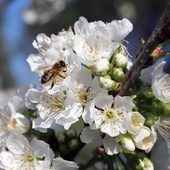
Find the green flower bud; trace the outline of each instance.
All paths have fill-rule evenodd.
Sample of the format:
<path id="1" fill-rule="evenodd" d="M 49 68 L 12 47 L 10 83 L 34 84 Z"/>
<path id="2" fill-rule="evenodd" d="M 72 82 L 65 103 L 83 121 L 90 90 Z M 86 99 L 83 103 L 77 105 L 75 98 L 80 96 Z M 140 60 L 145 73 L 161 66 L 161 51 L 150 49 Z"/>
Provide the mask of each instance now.
<path id="1" fill-rule="evenodd" d="M 124 134 L 126 135 L 122 135 L 120 142 L 121 146 L 127 151 L 130 151 L 131 152 L 135 150 L 135 146 L 131 138 L 128 134 Z"/>
<path id="2" fill-rule="evenodd" d="M 70 129 L 66 131 L 66 133 L 67 137 L 71 138 L 71 139 L 76 137 L 77 135 L 75 130 L 74 129 Z"/>
<path id="3" fill-rule="evenodd" d="M 150 127 L 156 123 L 154 122 L 158 120 L 158 116 L 156 116 L 153 114 L 149 114 L 145 115 L 145 125 L 149 126 Z"/>
<path id="4" fill-rule="evenodd" d="M 162 114 L 166 117 L 170 117 L 170 103 L 163 103 L 163 107 L 164 113 Z"/>
<path id="5" fill-rule="evenodd" d="M 59 133 L 57 136 L 57 139 L 59 143 L 61 143 L 65 142 L 65 135 L 63 133 Z"/>
<path id="6" fill-rule="evenodd" d="M 112 76 L 112 79 L 118 82 L 120 82 L 124 79 L 125 75 L 122 69 L 123 68 L 113 68 L 111 78 Z"/>
<path id="7" fill-rule="evenodd" d="M 139 166 L 139 168 L 140 166 L 142 170 L 154 170 L 154 168 L 153 164 L 151 160 L 147 158 L 143 158 L 145 159 L 139 159 L 139 163 L 140 161 Z"/>
<path id="8" fill-rule="evenodd" d="M 78 145 L 78 140 L 77 139 L 73 139 L 69 142 L 69 146 L 70 150 L 74 150 Z"/>
<path id="9" fill-rule="evenodd" d="M 153 91 L 151 91 L 151 88 L 146 88 L 142 90 L 143 94 L 143 96 L 144 94 L 146 98 L 153 98 L 154 96 Z"/>

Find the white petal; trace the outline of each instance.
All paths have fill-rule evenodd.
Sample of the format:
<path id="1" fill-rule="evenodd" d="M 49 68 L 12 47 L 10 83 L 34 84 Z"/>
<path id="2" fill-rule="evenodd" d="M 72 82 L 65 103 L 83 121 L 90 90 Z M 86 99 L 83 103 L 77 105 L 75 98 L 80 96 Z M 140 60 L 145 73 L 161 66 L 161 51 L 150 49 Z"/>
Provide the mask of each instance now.
<path id="1" fill-rule="evenodd" d="M 125 107 L 126 109 L 126 111 L 129 111 L 136 106 L 135 105 L 133 102 L 132 98 L 131 98 L 127 96 L 122 96 L 124 97 L 118 96 L 116 96 L 115 99 L 114 108 L 120 108 Z"/>
<path id="2" fill-rule="evenodd" d="M 45 156 L 48 156 L 53 157 L 54 155 L 51 151 L 50 153 L 50 149 L 48 144 L 41 140 L 37 140 L 36 138 L 33 138 L 31 142 L 31 147 L 33 151 L 35 156 L 42 158 Z M 53 155 L 50 155 L 51 154 Z"/>
<path id="3" fill-rule="evenodd" d="M 77 170 L 79 168 L 76 163 L 69 161 L 64 160 L 60 157 L 53 159 L 53 162 L 52 169 L 56 170 L 54 169 L 59 170 Z"/>
<path id="4" fill-rule="evenodd" d="M 41 54 L 35 54 L 37 55 L 33 54 L 30 54 L 28 58 L 27 57 L 27 62 L 28 62 L 31 68 L 31 71 L 36 71 L 40 68 L 44 66 L 43 61 L 44 60 Z"/>
<path id="5" fill-rule="evenodd" d="M 42 94 L 42 93 L 37 90 L 33 88 L 31 89 L 29 89 L 27 93 L 28 93 L 28 97 L 31 102 L 36 103 L 38 102 L 40 97 Z"/>
<path id="6" fill-rule="evenodd" d="M 119 153 L 120 147 L 118 143 L 114 140 L 115 139 L 107 136 L 103 139 L 103 145 L 105 150 L 108 155 L 113 155 Z"/>
<path id="7" fill-rule="evenodd" d="M 108 29 L 111 35 L 112 40 L 117 41 L 123 40 L 132 30 L 133 29 L 133 25 L 132 24 L 128 19 L 125 18 L 121 20 L 114 20 L 110 23 L 107 24 Z"/>
<path id="8" fill-rule="evenodd" d="M 141 131 L 140 131 L 138 135 L 134 136 L 136 135 L 132 135 L 132 137 L 135 142 L 139 142 L 143 140 L 144 138 L 149 136 L 150 134 L 150 129 L 149 128 L 144 126 Z"/>
<path id="9" fill-rule="evenodd" d="M 88 127 L 85 127 L 82 131 L 80 137 L 81 141 L 88 144 L 89 143 L 93 141 L 94 139 L 97 143 L 99 147 L 100 146 L 102 145 L 102 140 L 100 136 L 100 130 L 93 130 Z"/>
<path id="10" fill-rule="evenodd" d="M 148 67 L 144 69 L 143 68 L 141 72 L 140 79 L 146 84 L 151 84 L 152 82 L 152 74 L 151 76 L 152 71 L 152 67 L 150 67 L 152 66 Z"/>
<path id="11" fill-rule="evenodd" d="M 30 146 L 26 138 L 22 135 L 16 135 L 11 133 L 8 138 L 6 142 L 6 145 L 11 152 L 15 154 L 23 154 L 25 153 L 25 149 L 26 147 L 28 151 L 30 148 Z"/>

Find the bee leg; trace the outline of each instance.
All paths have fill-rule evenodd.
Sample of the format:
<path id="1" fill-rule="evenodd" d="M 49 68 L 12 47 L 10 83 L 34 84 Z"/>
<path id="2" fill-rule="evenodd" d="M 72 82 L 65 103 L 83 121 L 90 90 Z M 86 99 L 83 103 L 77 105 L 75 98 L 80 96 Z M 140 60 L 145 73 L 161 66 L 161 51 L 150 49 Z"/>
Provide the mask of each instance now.
<path id="1" fill-rule="evenodd" d="M 59 73 L 59 76 L 65 79 L 65 76 L 63 72 Z"/>
<path id="2" fill-rule="evenodd" d="M 53 79 L 52 77 L 52 81 L 51 88 L 50 88 L 51 90 L 56 82 L 56 77 L 54 77 Z"/>

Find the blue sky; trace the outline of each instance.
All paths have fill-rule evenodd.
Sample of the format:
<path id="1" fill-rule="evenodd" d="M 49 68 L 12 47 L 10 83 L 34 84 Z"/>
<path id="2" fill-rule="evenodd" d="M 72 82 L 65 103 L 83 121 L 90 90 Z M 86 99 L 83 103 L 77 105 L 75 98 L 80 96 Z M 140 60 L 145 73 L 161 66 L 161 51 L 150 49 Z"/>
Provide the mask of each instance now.
<path id="1" fill-rule="evenodd" d="M 3 15 L 2 31 L 1 34 L 2 34 L 5 41 L 4 45 L 10 57 L 10 67 L 13 75 L 16 81 L 16 84 L 17 88 L 23 84 L 28 84 L 26 85 L 35 84 L 38 86 L 38 77 L 35 73 L 31 72 L 30 68 L 26 60 L 29 54 L 26 52 L 21 48 L 21 44 L 30 42 L 30 44 L 29 49 L 33 48 L 32 47 L 32 40 L 28 39 L 23 40 L 23 36 L 24 38 L 26 33 L 27 35 L 27 28 L 23 20 L 22 19 L 22 13 L 24 9 L 28 7 L 31 3 L 31 0 L 14 0 L 6 6 Z M 30 50 L 30 54 L 32 51 Z"/>

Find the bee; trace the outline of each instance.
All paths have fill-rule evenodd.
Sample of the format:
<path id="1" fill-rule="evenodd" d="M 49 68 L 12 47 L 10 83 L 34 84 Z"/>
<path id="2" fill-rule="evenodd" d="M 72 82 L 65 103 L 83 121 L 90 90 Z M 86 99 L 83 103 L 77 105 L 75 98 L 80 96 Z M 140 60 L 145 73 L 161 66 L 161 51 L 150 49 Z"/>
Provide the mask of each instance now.
<path id="1" fill-rule="evenodd" d="M 50 69 L 45 70 L 43 75 L 41 77 L 41 84 L 44 84 L 50 81 L 51 79 L 52 81 L 51 88 L 49 89 L 52 89 L 57 80 L 56 79 L 57 76 L 59 76 L 63 78 L 65 78 L 62 74 L 62 72 L 66 72 L 67 70 L 67 65 L 63 60 L 59 60 L 61 61 L 55 63 Z"/>

